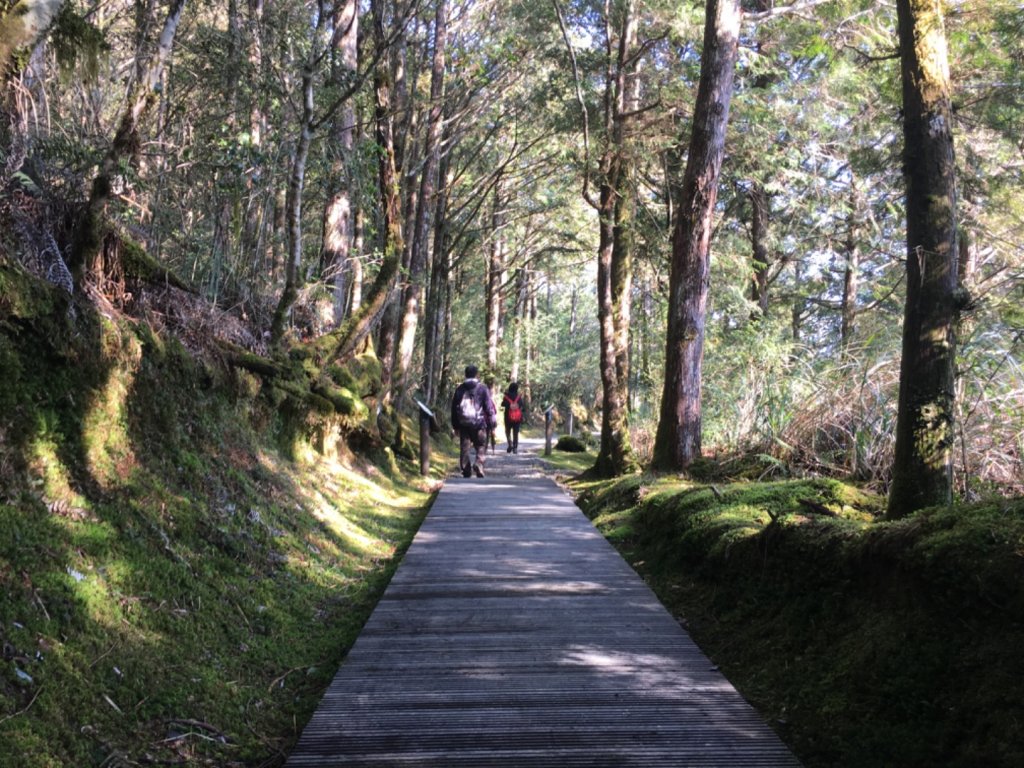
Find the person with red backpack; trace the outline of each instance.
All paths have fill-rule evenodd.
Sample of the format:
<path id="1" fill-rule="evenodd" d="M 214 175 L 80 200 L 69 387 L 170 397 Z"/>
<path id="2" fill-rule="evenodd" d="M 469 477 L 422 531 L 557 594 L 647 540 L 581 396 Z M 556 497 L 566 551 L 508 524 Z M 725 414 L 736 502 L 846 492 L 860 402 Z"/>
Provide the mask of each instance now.
<path id="1" fill-rule="evenodd" d="M 524 417 L 525 409 L 525 404 L 518 390 L 518 382 L 511 382 L 502 399 L 501 407 L 504 412 L 504 427 L 507 444 L 507 452 L 517 454 L 520 428 Z"/>
<path id="2" fill-rule="evenodd" d="M 452 400 L 451 411 L 452 428 L 458 432 L 460 439 L 460 468 L 464 477 L 469 477 L 474 473 L 479 477 L 484 477 L 483 465 L 485 458 L 488 433 L 497 427 L 496 412 L 489 388 L 477 379 L 478 370 L 476 366 L 470 365 L 465 368 L 465 380 L 456 390 Z M 475 449 L 475 462 L 471 459 L 470 448 Z"/>

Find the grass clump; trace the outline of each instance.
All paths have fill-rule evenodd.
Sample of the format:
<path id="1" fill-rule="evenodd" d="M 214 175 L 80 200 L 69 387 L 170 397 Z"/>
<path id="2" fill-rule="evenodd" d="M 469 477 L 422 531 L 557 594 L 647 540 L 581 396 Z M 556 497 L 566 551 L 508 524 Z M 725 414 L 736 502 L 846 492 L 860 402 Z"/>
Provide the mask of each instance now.
<path id="1" fill-rule="evenodd" d="M 1014 766 L 1024 763 L 1024 662 L 1017 651 L 1024 639 L 1024 501 L 1003 501 L 926 510 L 898 523 L 882 520 L 882 500 L 837 480 L 817 479 L 766 482 L 728 481 L 719 475 L 714 485 L 664 477 L 643 476 L 611 481 L 574 482 L 581 504 L 728 676 L 761 711 L 808 766 Z"/>
<path id="2" fill-rule="evenodd" d="M 27 281 L 19 290 L 19 273 L 0 263 L 0 282 L 14 291 L 0 302 L 0 638 L 0 763 L 9 768 L 158 764 L 208 765 L 229 768 L 280 765 L 376 602 L 426 510 L 434 481 L 415 476 L 416 467 L 377 450 L 356 456 L 342 439 L 355 412 L 330 418 L 311 410 L 280 413 L 256 376 L 196 358 L 179 343 L 127 318 L 101 319 L 80 303 L 73 318 L 50 290 Z M 346 384 L 355 386 L 373 366 L 364 362 Z"/>

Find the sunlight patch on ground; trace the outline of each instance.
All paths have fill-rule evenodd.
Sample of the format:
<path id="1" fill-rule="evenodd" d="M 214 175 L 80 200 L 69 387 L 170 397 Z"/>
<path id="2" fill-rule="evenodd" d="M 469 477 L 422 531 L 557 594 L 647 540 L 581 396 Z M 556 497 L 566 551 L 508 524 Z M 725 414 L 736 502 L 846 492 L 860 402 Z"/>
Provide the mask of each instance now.
<path id="1" fill-rule="evenodd" d="M 71 507 L 80 507 L 88 504 L 84 497 L 74 491 L 72 479 L 63 461 L 59 456 L 57 444 L 48 438 L 42 437 L 34 442 L 30 449 L 32 475 L 41 479 L 46 498 Z"/>
<path id="2" fill-rule="evenodd" d="M 134 371 L 114 370 L 102 390 L 94 394 L 83 418 L 83 439 L 87 462 L 92 475 L 101 486 L 107 489 L 113 484 L 121 482 L 137 463 L 127 430 L 127 402 L 135 376 Z"/>

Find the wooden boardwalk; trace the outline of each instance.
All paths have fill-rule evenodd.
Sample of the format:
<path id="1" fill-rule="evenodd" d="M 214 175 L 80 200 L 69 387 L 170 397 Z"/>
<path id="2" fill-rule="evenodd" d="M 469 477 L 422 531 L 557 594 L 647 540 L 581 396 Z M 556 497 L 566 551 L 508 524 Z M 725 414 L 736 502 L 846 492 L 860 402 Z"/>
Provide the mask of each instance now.
<path id="1" fill-rule="evenodd" d="M 552 480 L 528 471 L 535 458 L 495 455 L 484 480 L 455 478 L 446 483 L 390 584 L 286 764 L 294 768 L 309 766 L 589 766 L 799 766 L 798 762 L 697 647 L 646 586 Z"/>

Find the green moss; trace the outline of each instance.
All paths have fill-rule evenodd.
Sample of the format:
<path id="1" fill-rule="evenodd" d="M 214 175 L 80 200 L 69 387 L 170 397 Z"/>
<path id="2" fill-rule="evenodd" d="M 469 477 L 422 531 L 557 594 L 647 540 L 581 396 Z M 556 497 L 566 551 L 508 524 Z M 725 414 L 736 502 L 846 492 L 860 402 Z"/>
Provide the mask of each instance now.
<path id="1" fill-rule="evenodd" d="M 566 435 L 560 435 L 554 447 L 557 450 L 565 452 L 580 453 L 587 451 L 587 445 L 582 439 L 576 436 Z"/>
<path id="2" fill-rule="evenodd" d="M 187 284 L 149 254 L 142 245 L 131 239 L 122 236 L 121 243 L 121 257 L 124 273 L 127 278 L 140 280 L 149 283 L 162 283 L 176 287 L 183 290 L 190 290 Z"/>
<path id="3" fill-rule="evenodd" d="M 421 518 L 430 493 L 410 465 L 389 457 L 378 467 L 349 454 L 345 466 L 324 455 L 301 463 L 287 462 L 273 446 L 290 422 L 292 443 L 308 450 L 328 417 L 310 409 L 308 400 L 281 391 L 282 413 L 253 385 L 197 360 L 177 341 L 157 336 L 145 325 L 100 321 L 82 306 L 71 328 L 59 303 L 32 302 L 8 279 L 0 322 L 1 403 L 0 508 L 0 633 L 15 659 L 0 665 L 0 755 L 25 756 L 19 766 L 119 765 L 151 761 L 233 766 L 265 764 L 290 746 L 367 617 Z M 227 743 L 195 737 L 174 741 L 182 719 L 207 721 L 225 735 Z"/>
<path id="4" fill-rule="evenodd" d="M 1024 500 L 928 509 L 897 523 L 881 519 L 882 501 L 856 487 L 833 480 L 722 483 L 713 487 L 676 479 L 648 477 L 574 484 L 586 511 L 681 619 L 725 673 L 777 728 L 807 766 L 1014 766 L 1024 761 L 1024 702 L 1019 695 L 1024 663 L 1017 651 L 1024 636 Z M 832 509 L 835 518 L 811 511 L 801 499 Z"/>

